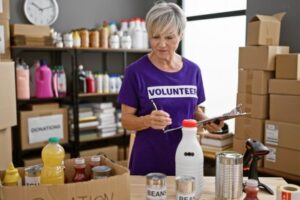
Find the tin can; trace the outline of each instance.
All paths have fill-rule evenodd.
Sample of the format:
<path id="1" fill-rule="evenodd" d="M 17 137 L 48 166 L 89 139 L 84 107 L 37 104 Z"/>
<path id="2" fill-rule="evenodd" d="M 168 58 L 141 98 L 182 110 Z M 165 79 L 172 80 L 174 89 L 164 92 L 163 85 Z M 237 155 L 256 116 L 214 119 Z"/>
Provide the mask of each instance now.
<path id="1" fill-rule="evenodd" d="M 243 170 L 243 155 L 233 152 L 219 152 L 221 153 L 217 153 L 216 160 L 216 178 L 215 182 L 216 200 L 239 200 L 242 196 L 242 192 Z"/>
<path id="2" fill-rule="evenodd" d="M 146 199 L 149 200 L 166 200 L 167 198 L 166 178 L 166 175 L 162 173 L 150 173 L 146 175 Z"/>
<path id="3" fill-rule="evenodd" d="M 97 179 L 106 178 L 110 176 L 111 174 L 112 168 L 108 166 L 104 165 L 100 165 L 102 166 L 97 166 L 92 168 L 93 174 L 93 179 Z"/>
<path id="4" fill-rule="evenodd" d="M 25 185 L 29 186 L 32 185 L 40 185 L 41 181 L 41 167 L 42 169 L 41 165 L 33 165 L 35 166 L 30 166 L 26 168 L 25 169 Z"/>
<path id="5" fill-rule="evenodd" d="M 195 178 L 192 176 L 177 176 L 176 179 L 176 200 L 195 200 L 195 194 L 196 196 L 195 189 Z"/>

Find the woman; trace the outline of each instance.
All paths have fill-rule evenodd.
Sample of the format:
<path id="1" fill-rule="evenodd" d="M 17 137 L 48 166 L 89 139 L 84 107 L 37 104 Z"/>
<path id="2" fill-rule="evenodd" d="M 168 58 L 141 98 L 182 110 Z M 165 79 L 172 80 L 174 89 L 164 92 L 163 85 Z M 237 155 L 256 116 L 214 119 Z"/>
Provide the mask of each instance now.
<path id="1" fill-rule="evenodd" d="M 147 14 L 146 19 L 146 26 L 152 51 L 127 67 L 124 79 L 118 100 L 121 105 L 123 127 L 127 129 L 136 131 L 136 136 L 131 155 L 129 166 L 131 174 L 136 175 L 144 175 L 151 172 L 160 172 L 169 175 L 175 175 L 175 155 L 177 147 L 182 137 L 182 133 L 180 128 L 182 120 L 194 118 L 198 120 L 205 119 L 206 117 L 198 106 L 205 100 L 205 96 L 202 81 L 201 72 L 199 68 L 196 64 L 177 54 L 176 50 L 182 38 L 186 22 L 186 18 L 181 8 L 173 3 L 167 3 L 163 2 L 153 6 Z M 222 121 L 219 125 L 215 124 L 206 125 L 206 128 L 211 131 L 218 131 L 223 125 Z"/>

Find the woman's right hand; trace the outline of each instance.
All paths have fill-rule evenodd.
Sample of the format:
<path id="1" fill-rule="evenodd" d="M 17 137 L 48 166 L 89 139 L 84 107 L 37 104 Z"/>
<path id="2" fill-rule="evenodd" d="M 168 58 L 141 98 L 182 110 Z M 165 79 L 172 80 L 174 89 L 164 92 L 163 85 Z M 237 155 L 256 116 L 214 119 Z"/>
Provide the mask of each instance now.
<path id="1" fill-rule="evenodd" d="M 147 116 L 148 126 L 149 126 L 154 129 L 165 129 L 168 125 L 172 124 L 172 119 L 171 119 L 169 114 L 166 112 L 162 110 L 156 110 L 152 111 L 148 117 Z"/>

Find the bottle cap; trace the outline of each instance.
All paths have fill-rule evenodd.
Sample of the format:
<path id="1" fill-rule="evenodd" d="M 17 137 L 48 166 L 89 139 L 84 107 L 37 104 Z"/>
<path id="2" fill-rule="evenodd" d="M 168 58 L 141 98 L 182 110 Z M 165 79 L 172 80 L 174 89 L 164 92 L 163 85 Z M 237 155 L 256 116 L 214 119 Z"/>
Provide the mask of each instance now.
<path id="1" fill-rule="evenodd" d="M 75 160 L 75 164 L 77 165 L 81 165 L 86 163 L 85 162 L 84 158 L 76 158 Z"/>
<path id="2" fill-rule="evenodd" d="M 18 171 L 14 166 L 12 162 L 11 162 L 6 170 L 7 175 L 8 174 L 11 174 L 18 173 Z"/>
<path id="3" fill-rule="evenodd" d="M 59 143 L 60 139 L 57 137 L 50 137 L 48 140 L 49 143 Z"/>
<path id="4" fill-rule="evenodd" d="M 193 119 L 184 119 L 182 122 L 182 126 L 185 127 L 192 128 L 197 127 L 197 121 Z"/>
<path id="5" fill-rule="evenodd" d="M 246 182 L 246 186 L 257 187 L 258 185 L 258 181 L 254 179 L 248 179 Z"/>
<path id="6" fill-rule="evenodd" d="M 91 161 L 96 162 L 100 162 L 101 159 L 99 155 L 95 155 L 91 157 Z"/>

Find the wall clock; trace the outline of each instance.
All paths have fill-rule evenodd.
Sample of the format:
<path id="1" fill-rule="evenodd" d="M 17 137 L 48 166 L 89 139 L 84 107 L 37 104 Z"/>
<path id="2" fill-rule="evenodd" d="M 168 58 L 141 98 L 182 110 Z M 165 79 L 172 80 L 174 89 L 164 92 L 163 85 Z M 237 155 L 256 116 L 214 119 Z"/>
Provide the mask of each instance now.
<path id="1" fill-rule="evenodd" d="M 31 23 L 37 25 L 51 25 L 57 20 L 59 13 L 59 8 L 57 3 L 56 0 L 25 0 L 24 7 L 24 12 L 26 17 L 29 21 Z"/>

